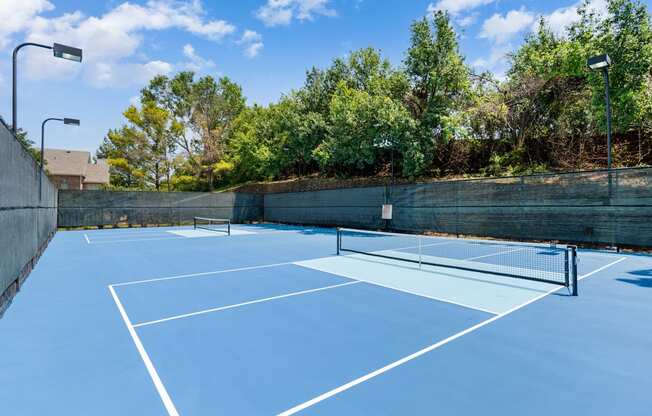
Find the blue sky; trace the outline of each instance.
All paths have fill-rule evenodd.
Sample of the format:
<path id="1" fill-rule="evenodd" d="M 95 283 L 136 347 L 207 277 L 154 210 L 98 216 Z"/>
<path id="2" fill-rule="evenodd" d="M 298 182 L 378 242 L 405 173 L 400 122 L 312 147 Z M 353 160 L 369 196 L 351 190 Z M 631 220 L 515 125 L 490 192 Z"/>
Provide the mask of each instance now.
<path id="1" fill-rule="evenodd" d="M 46 117 L 79 117 L 82 124 L 77 128 L 53 123 L 48 126 L 45 146 L 95 151 L 109 128 L 119 127 L 123 122 L 122 113 L 150 78 L 157 73 L 173 74 L 178 71 L 191 69 L 200 74 L 227 75 L 242 86 L 249 103 L 266 104 L 302 85 L 306 69 L 312 66 L 325 67 L 335 58 L 355 49 L 370 46 L 377 48 L 396 65 L 400 65 L 409 44 L 409 25 L 436 9 L 448 9 L 460 34 L 461 50 L 470 66 L 477 70 L 490 69 L 500 76 L 506 69 L 505 54 L 515 49 L 542 15 L 547 18 L 552 28 L 560 33 L 576 16 L 577 0 L 532 1 L 492 0 L 137 0 L 84 1 L 74 0 L 0 0 L 0 91 L 4 92 L 0 102 L 0 114 L 9 123 L 11 119 L 11 50 L 20 42 L 31 41 L 49 44 L 56 42 L 83 47 L 85 60 L 80 64 L 52 58 L 51 51 L 35 48 L 22 49 L 19 63 L 19 123 L 34 141 L 40 140 L 40 123 Z M 593 7 L 600 12 L 605 9 L 605 0 L 592 0 Z"/>

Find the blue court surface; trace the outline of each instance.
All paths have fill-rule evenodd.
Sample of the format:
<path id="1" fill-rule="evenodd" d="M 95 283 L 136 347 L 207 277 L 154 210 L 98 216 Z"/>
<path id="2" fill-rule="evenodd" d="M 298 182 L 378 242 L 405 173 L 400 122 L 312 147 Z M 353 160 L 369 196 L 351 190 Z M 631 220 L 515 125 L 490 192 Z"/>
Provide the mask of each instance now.
<path id="1" fill-rule="evenodd" d="M 571 296 L 568 287 L 484 273 L 481 267 L 493 267 L 509 255 L 511 270 L 533 269 L 533 273 L 545 275 L 560 253 L 553 248 L 535 248 L 533 257 L 523 257 L 523 247 L 433 237 L 418 246 L 419 260 L 444 258 L 480 265 L 478 272 L 352 253 L 337 254 L 335 229 L 262 225 L 233 225 L 231 235 L 188 227 L 62 231 L 57 234 L 0 323 L 0 414 L 5 415 L 436 415 L 650 415 L 652 407 L 652 256 L 578 250 L 579 297 Z M 388 253 L 381 236 L 361 241 L 370 251 Z M 392 252 L 415 258 L 418 249 L 408 243 Z"/>

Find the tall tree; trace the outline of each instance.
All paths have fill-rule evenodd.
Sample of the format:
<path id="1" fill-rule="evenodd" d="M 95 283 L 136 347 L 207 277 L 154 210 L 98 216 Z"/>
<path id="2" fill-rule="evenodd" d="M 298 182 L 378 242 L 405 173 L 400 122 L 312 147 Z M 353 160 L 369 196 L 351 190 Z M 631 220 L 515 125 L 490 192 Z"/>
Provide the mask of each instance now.
<path id="1" fill-rule="evenodd" d="M 113 130 L 109 132 L 98 152 L 98 157 L 107 158 L 109 164 L 113 167 L 113 171 L 118 177 L 115 181 L 119 184 L 128 186 L 137 178 L 141 178 L 140 185 L 157 190 L 161 190 L 162 184 L 166 184 L 166 190 L 171 190 L 171 177 L 173 168 L 172 159 L 175 151 L 173 138 L 176 133 L 175 127 L 171 123 L 169 114 L 165 109 L 158 107 L 154 101 L 144 101 L 140 109 L 132 105 L 123 113 L 129 124 L 118 130 Z"/>
<path id="2" fill-rule="evenodd" d="M 406 70 L 412 84 L 412 92 L 408 98 L 407 103 L 414 117 L 418 122 L 418 134 L 422 153 L 431 159 L 430 166 L 434 171 L 440 171 L 446 162 L 446 146 L 459 135 L 461 126 L 459 112 L 464 107 L 470 85 L 469 72 L 460 53 L 456 34 L 450 22 L 449 16 L 446 12 L 438 11 L 433 16 L 432 22 L 426 18 L 415 22 L 412 26 L 411 42 L 405 61 Z"/>
<path id="3" fill-rule="evenodd" d="M 191 127 L 200 140 L 195 143 L 201 156 L 201 163 L 209 184 L 209 189 L 213 190 L 216 165 L 225 158 L 227 141 L 231 131 L 233 122 L 245 107 L 245 99 L 239 86 L 226 77 L 222 77 L 216 82 L 211 76 L 205 76 L 197 81 L 192 88 L 192 104 Z"/>

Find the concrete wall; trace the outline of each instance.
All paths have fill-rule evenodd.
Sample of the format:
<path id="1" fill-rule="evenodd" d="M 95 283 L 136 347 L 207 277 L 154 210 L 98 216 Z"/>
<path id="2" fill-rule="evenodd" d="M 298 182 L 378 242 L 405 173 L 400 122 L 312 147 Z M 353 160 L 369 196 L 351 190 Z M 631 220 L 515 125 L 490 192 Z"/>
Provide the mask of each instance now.
<path id="1" fill-rule="evenodd" d="M 13 136 L 4 123 L 0 123 L 0 315 L 4 310 L 33 266 L 56 229 L 57 191 L 40 169 L 31 155 Z M 42 174 L 42 195 L 39 199 L 38 177 Z"/>
<path id="2" fill-rule="evenodd" d="M 388 187 L 373 187 L 301 192 L 266 194 L 264 201 L 265 220 L 277 222 L 391 229 L 401 231 L 433 231 L 442 233 L 528 240 L 555 240 L 586 243 L 652 247 L 652 168 L 614 170 L 611 174 L 604 171 L 458 181 L 449 181 Z M 381 219 L 381 206 L 385 200 L 393 205 L 393 220 L 386 222 Z"/>
<path id="3" fill-rule="evenodd" d="M 234 222 L 247 222 L 262 219 L 262 195 L 235 193 L 168 192 L 90 191 L 59 190 L 58 227 L 105 226 L 122 224 L 143 225 L 158 225 L 191 222 L 194 216 L 230 219 Z"/>

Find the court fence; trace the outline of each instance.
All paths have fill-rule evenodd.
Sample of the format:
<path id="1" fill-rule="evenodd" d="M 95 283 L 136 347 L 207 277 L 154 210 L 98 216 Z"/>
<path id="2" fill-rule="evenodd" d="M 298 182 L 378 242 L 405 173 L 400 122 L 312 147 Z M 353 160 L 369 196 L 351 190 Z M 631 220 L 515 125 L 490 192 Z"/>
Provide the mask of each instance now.
<path id="1" fill-rule="evenodd" d="M 112 191 L 92 190 L 88 191 L 70 190 L 59 190 L 58 227 L 74 227 L 134 225 L 170 225 L 193 224 L 194 217 L 225 218 L 235 222 L 247 222 L 262 219 L 262 195 L 227 192 L 223 193 L 183 192 Z"/>
<path id="2" fill-rule="evenodd" d="M 603 170 L 558 174 L 551 174 L 481 179 L 443 181 L 418 184 L 408 184 L 298 192 L 270 193 L 264 195 L 264 220 L 274 222 L 350 227 L 415 232 L 433 232 L 447 234 L 502 238 L 519 240 L 558 241 L 617 246 L 652 247 L 652 168 L 630 168 L 609 171 Z M 392 205 L 392 219 L 386 220 L 381 216 L 383 204 Z"/>
<path id="3" fill-rule="evenodd" d="M 0 318 L 5 311 L 38 260 L 41 254 L 56 231 L 57 191 L 43 172 L 29 151 L 17 140 L 4 122 L 0 120 Z M 42 174 L 42 192 L 39 192 L 39 178 Z"/>
<path id="4" fill-rule="evenodd" d="M 327 189 L 298 192 L 260 193 L 242 192 L 208 193 L 107 192 L 103 191 L 59 191 L 59 227 L 78 227 L 126 224 L 168 224 L 191 223 L 193 217 L 227 218 L 234 222 L 262 221 L 306 225 L 336 226 L 411 232 L 426 232 L 532 241 L 554 241 L 619 246 L 652 247 L 652 168 L 623 169 L 480 179 L 440 181 L 424 183 Z M 392 219 L 382 219 L 382 205 L 392 205 Z"/>

